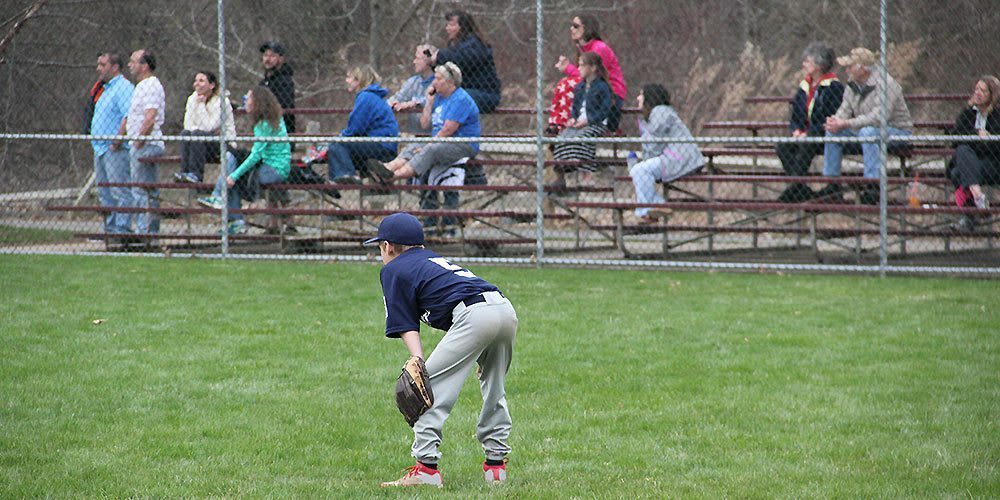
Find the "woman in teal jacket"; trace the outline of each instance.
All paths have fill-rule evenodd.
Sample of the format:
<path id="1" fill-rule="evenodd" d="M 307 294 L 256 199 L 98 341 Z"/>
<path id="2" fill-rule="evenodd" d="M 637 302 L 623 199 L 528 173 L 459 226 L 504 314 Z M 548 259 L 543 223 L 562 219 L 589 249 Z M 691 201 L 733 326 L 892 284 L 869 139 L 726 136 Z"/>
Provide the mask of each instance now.
<path id="1" fill-rule="evenodd" d="M 291 152 L 290 143 L 282 141 L 269 142 L 258 141 L 253 143 L 252 149 L 246 159 L 237 168 L 237 158 L 231 153 L 227 153 L 226 176 L 219 176 L 212 196 L 198 199 L 199 204 L 220 210 L 223 205 L 221 197 L 223 188 L 228 190 L 229 224 L 226 230 L 231 234 L 241 234 L 247 231 L 242 214 L 235 214 L 231 211 L 240 209 L 241 199 L 254 200 L 259 196 L 260 186 L 270 184 L 285 182 L 288 178 L 291 166 Z M 259 85 L 247 94 L 246 109 L 255 124 L 253 130 L 255 137 L 266 138 L 289 137 L 282 116 L 282 109 L 273 93 L 265 86 Z"/>

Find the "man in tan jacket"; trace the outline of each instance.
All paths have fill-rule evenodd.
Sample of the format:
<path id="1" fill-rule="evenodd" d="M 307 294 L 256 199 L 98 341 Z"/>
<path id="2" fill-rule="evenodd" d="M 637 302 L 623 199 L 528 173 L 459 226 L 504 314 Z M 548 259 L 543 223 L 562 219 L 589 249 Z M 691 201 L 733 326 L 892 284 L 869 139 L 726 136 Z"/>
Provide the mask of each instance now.
<path id="1" fill-rule="evenodd" d="M 875 54 L 868 49 L 859 47 L 852 50 L 849 55 L 838 58 L 837 62 L 844 67 L 849 79 L 842 103 L 835 115 L 828 118 L 825 127 L 827 137 L 876 137 L 880 135 L 880 119 L 882 108 L 883 81 L 882 68 L 878 67 Z M 912 121 L 900 86 L 890 75 L 886 75 L 888 104 L 887 132 L 889 136 L 911 135 Z M 845 147 L 849 154 L 857 151 L 857 144 L 826 143 L 824 149 L 824 176 L 839 176 Z M 865 178 L 878 179 L 880 171 L 880 148 L 878 142 L 865 142 L 860 147 L 863 157 Z M 870 186 L 861 192 L 861 202 L 871 204 L 878 203 L 878 187 Z M 826 194 L 839 194 L 839 185 L 832 185 L 823 190 Z M 891 148 L 899 143 L 890 143 Z"/>

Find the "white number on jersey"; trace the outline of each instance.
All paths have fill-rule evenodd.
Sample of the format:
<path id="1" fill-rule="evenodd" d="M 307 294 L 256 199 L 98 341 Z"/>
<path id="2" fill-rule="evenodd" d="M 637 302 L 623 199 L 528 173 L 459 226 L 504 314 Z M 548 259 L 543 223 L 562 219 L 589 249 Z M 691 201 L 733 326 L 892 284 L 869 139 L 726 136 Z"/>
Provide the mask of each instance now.
<path id="1" fill-rule="evenodd" d="M 455 271 L 454 274 L 461 277 L 470 278 L 475 278 L 476 276 L 470 271 L 466 270 L 460 266 L 451 263 L 444 258 L 440 257 L 435 258 L 430 258 L 429 260 L 447 270 L 451 271 Z"/>

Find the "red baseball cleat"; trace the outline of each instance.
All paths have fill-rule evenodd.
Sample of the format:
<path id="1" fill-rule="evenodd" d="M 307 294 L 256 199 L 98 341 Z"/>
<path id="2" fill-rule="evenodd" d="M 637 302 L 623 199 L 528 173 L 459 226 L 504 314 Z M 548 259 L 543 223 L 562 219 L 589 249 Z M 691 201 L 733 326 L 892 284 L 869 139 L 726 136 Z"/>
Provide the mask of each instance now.
<path id="1" fill-rule="evenodd" d="M 503 482 L 507 480 L 506 462 L 500 465 L 487 465 L 484 461 L 483 467 L 485 479 L 487 483 L 493 484 Z"/>
<path id="2" fill-rule="evenodd" d="M 411 486 L 435 486 L 439 488 L 443 487 L 443 483 L 442 476 L 439 470 L 431 469 L 418 462 L 418 463 L 407 469 L 405 474 L 399 480 L 388 482 L 382 482 L 379 486 L 384 487 Z"/>

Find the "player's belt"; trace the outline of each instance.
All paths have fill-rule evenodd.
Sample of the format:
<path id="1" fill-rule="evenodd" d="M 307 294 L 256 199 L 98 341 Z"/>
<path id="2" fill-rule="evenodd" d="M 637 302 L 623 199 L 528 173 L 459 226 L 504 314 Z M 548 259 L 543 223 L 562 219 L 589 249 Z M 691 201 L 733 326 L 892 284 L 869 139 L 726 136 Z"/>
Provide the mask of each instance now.
<path id="1" fill-rule="evenodd" d="M 468 308 L 469 306 L 487 301 L 482 292 L 480 293 L 464 299 L 460 302 Z M 501 297 L 503 297 L 503 293 L 496 291 Z"/>

